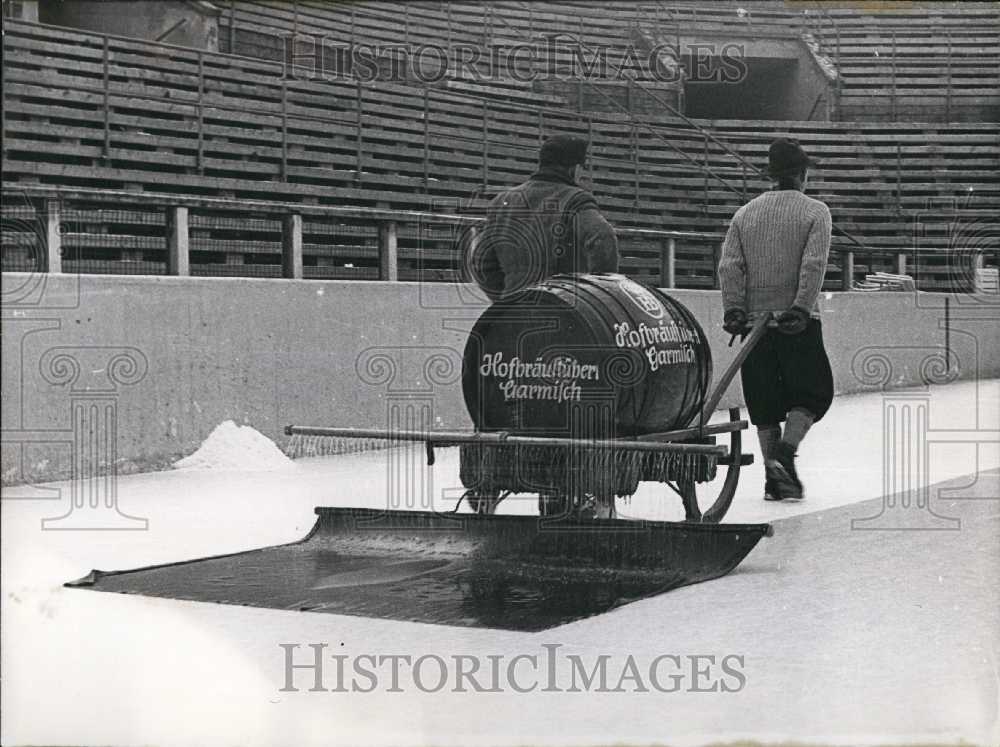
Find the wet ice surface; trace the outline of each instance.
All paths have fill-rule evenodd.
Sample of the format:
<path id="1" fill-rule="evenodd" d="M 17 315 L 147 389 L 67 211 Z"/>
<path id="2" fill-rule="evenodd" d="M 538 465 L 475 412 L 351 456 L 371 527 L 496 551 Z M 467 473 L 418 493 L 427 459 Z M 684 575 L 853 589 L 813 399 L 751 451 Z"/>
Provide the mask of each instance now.
<path id="1" fill-rule="evenodd" d="M 125 569 L 288 542 L 302 537 L 314 523 L 314 505 L 385 506 L 387 466 L 384 452 L 300 462 L 295 474 L 188 471 L 121 477 L 118 488 L 121 509 L 150 520 L 148 532 L 42 532 L 39 520 L 66 513 L 66 501 L 4 501 L 2 535 L 3 743 L 200 744 L 492 744 L 625 742 L 691 744 L 728 739 L 820 739 L 846 744 L 915 740 L 997 742 L 998 540 L 995 485 L 979 480 L 980 501 L 968 501 L 965 531 L 942 534 L 848 532 L 835 508 L 882 495 L 882 396 L 840 397 L 800 451 L 800 472 L 808 488 L 807 501 L 789 506 L 760 501 L 763 478 L 759 464 L 746 469 L 728 522 L 776 521 L 776 537 L 764 540 L 734 573 L 722 579 L 677 590 L 537 635 L 83 592 L 60 586 L 94 568 Z M 424 692 L 410 682 L 402 692 L 309 692 L 312 674 L 297 674 L 298 692 L 282 692 L 286 671 L 282 643 L 327 644 L 329 653 L 360 654 L 546 656 L 546 643 L 588 661 L 607 654 L 612 688 L 630 655 L 644 668 L 658 655 L 742 655 L 745 685 L 736 692 L 692 692 L 690 671 L 679 692 L 478 693 Z M 996 381 L 933 388 L 929 408 L 931 429 L 998 430 L 1000 387 Z M 930 445 L 930 483 L 994 469 L 1000 462 L 995 443 Z M 680 518 L 679 499 L 651 484 L 620 510 L 624 514 L 664 519 Z M 435 492 L 457 487 L 457 454 L 442 449 L 434 474 Z M 530 500 L 504 507 L 519 514 L 535 510 Z M 327 668 L 326 687 L 337 684 Z"/>
<path id="2" fill-rule="evenodd" d="M 766 533 L 767 525 L 694 525 L 658 522 L 541 522 L 537 516 L 481 516 L 323 507 L 316 529 L 303 541 L 231 555 L 124 572 L 93 574 L 73 586 L 180 599 L 443 624 L 535 632 L 608 611 L 623 604 L 681 586 L 718 578 L 734 568 Z"/>

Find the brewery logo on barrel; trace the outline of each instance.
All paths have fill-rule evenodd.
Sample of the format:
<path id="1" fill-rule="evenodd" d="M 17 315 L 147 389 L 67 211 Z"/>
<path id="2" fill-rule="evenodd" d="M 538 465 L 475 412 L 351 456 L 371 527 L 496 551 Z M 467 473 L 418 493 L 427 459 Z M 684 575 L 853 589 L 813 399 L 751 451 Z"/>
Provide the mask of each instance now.
<path id="1" fill-rule="evenodd" d="M 615 344 L 618 348 L 634 348 L 642 351 L 648 363 L 650 370 L 654 372 L 665 366 L 693 363 L 696 358 L 692 345 L 697 342 L 697 337 L 691 329 L 684 325 L 680 325 L 673 321 L 668 324 L 661 323 L 652 327 L 640 322 L 634 329 L 628 320 L 614 324 Z"/>
<path id="2" fill-rule="evenodd" d="M 640 285 L 628 280 L 621 283 L 621 287 L 640 310 L 649 316 L 655 319 L 661 319 L 664 314 L 664 308 L 660 301 L 649 291 Z"/>
<path id="3" fill-rule="evenodd" d="M 494 353 L 484 353 L 478 373 L 485 379 L 492 378 L 499 380 L 497 385 L 506 400 L 545 400 L 558 402 L 580 401 L 582 397 L 581 381 L 597 381 L 600 377 L 598 365 L 582 363 L 570 355 L 558 355 L 547 360 L 538 357 L 530 361 L 525 361 L 516 356 L 506 361 L 503 351 Z"/>

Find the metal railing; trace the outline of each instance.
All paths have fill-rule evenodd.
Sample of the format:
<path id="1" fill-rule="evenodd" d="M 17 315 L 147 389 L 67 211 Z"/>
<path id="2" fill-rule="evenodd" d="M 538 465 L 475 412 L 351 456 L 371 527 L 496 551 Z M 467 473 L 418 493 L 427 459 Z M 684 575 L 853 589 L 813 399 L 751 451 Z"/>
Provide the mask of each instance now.
<path id="1" fill-rule="evenodd" d="M 162 244 L 159 248 L 165 255 L 165 271 L 157 274 L 184 276 L 192 275 L 193 227 L 192 215 L 197 212 L 239 217 L 250 215 L 280 223 L 280 277 L 294 279 L 309 278 L 304 265 L 304 220 L 350 221 L 374 228 L 377 236 L 377 272 L 374 280 L 401 281 L 399 241 L 400 226 L 450 226 L 460 230 L 453 243 L 452 267 L 464 271 L 462 250 L 475 240 L 475 233 L 485 219 L 477 216 L 353 207 L 342 207 L 102 190 L 71 189 L 41 186 L 24 186 L 4 191 L 4 202 L 20 197 L 30 203 L 35 219 L 32 230 L 38 243 L 31 265 L 19 269 L 56 273 L 64 272 L 64 241 L 68 232 L 64 217 L 69 202 L 79 202 L 87 207 L 73 209 L 76 215 L 109 206 L 119 211 L 142 209 L 162 212 Z M 658 247 L 660 286 L 667 288 L 678 287 L 678 253 L 708 244 L 713 266 L 717 264 L 722 235 L 697 232 L 620 228 L 616 230 L 618 238 L 640 240 Z M 108 263 L 107 268 L 114 274 L 114 264 Z M 451 277 L 462 280 L 462 271 Z"/>
<path id="2" fill-rule="evenodd" d="M 465 255 L 484 219 L 478 216 L 354 207 L 339 207 L 147 193 L 26 186 L 4 191 L 4 271 L 101 272 L 108 274 L 142 274 L 319 279 L 436 280 L 467 281 Z M 640 242 L 657 253 L 657 274 L 643 276 L 663 288 L 706 287 L 699 277 L 678 272 L 691 268 L 679 255 L 701 257 L 696 263 L 711 263 L 711 287 L 719 288 L 718 273 L 723 234 L 667 230 L 618 228 L 619 240 Z M 373 262 L 368 273 L 325 276 L 322 267 L 305 266 L 310 254 L 303 238 L 321 225 L 370 236 Z M 99 228 L 92 234 L 74 231 L 74 220 L 90 224 L 125 220 L 106 217 L 110 213 L 128 213 L 130 223 L 143 223 L 142 249 L 118 260 L 104 260 L 95 271 L 95 262 L 67 261 L 66 243 L 89 237 L 98 245 L 109 237 Z M 839 272 L 840 290 L 853 290 L 859 275 L 854 263 L 861 258 L 868 272 L 913 273 L 920 258 L 916 249 L 873 248 L 860 252 L 848 245 L 831 246 L 831 262 Z M 256 222 L 255 231 L 275 233 L 275 273 L 257 272 L 252 264 L 226 264 L 224 256 L 242 242 L 212 239 L 205 227 L 224 225 L 224 231 Z M 7 261 L 7 251 L 16 244 L 7 233 L 7 210 L 14 198 L 26 199 L 34 216 L 29 260 L 17 265 Z M 446 257 L 447 271 L 414 272 L 403 269 L 401 240 L 432 236 L 429 244 L 448 245 L 448 251 L 433 250 L 437 258 Z M 993 250 L 962 257 L 948 268 L 951 273 L 970 274 L 983 267 L 988 254 L 996 265 L 1000 252 Z M 221 265 L 198 263 L 196 255 L 214 254 L 223 257 Z M 160 257 L 159 267 L 147 257 L 151 252 Z M 433 230 L 441 225 L 454 230 L 440 234 Z M 319 249 L 341 249 L 335 243 Z M 323 238 L 334 241 L 333 230 Z M 409 259 L 421 253 L 409 250 Z"/>

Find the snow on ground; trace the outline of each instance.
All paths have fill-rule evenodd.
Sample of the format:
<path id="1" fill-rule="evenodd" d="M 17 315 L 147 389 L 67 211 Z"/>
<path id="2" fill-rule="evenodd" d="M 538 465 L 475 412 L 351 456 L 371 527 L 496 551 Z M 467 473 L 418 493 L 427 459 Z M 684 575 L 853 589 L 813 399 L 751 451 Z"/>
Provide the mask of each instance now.
<path id="1" fill-rule="evenodd" d="M 253 471 L 267 471 L 294 468 L 294 462 L 290 459 L 269 439 L 250 426 L 239 426 L 231 420 L 227 420 L 217 426 L 199 448 L 192 454 L 179 460 L 173 465 L 175 469 L 211 469 Z"/>
<path id="2" fill-rule="evenodd" d="M 66 514 L 67 500 L 4 500 L 2 529 L 2 744 L 20 744 L 580 744 L 626 742 L 690 745 L 737 738 L 819 740 L 843 744 L 945 741 L 997 743 L 998 599 L 968 590 L 995 580 L 1000 566 L 998 531 L 994 517 L 970 534 L 846 532 L 847 515 L 871 513 L 875 504 L 854 505 L 882 495 L 882 395 L 841 396 L 799 452 L 808 500 L 796 505 L 766 504 L 759 498 L 763 477 L 759 464 L 747 468 L 728 521 L 773 521 L 777 530 L 734 573 L 720 580 L 676 590 L 605 614 L 533 635 L 104 594 L 61 587 L 95 568 L 117 570 L 297 540 L 312 527 L 314 505 L 384 506 L 389 485 L 399 485 L 386 451 L 299 461 L 294 471 L 180 470 L 119 478 L 116 494 L 123 511 L 149 520 L 147 531 L 42 531 L 41 519 Z M 298 692 L 282 692 L 286 673 L 282 643 L 324 643 L 345 655 L 544 655 L 547 644 L 584 657 L 610 656 L 608 668 L 620 670 L 629 656 L 646 663 L 659 655 L 743 656 L 746 685 L 736 692 L 559 692 L 433 693 L 409 686 L 402 692 L 309 692 L 310 676 L 297 675 Z M 980 431 L 964 443 L 930 443 L 929 482 L 983 474 L 1000 466 L 1000 381 L 931 388 L 929 408 L 931 431 Z M 620 511 L 626 515 L 679 518 L 679 501 L 661 488 L 647 486 Z M 435 506 L 451 506 L 459 488 L 455 450 L 440 450 L 434 473 Z M 979 512 L 996 505 L 996 477 L 969 482 Z M 509 503 L 505 510 L 528 513 L 531 501 Z"/>

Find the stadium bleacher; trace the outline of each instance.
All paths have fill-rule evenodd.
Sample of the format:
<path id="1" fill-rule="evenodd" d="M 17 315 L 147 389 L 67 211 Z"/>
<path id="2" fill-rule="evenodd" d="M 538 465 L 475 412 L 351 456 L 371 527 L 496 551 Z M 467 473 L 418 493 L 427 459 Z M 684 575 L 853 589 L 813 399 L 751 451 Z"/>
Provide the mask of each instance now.
<path id="1" fill-rule="evenodd" d="M 549 133 L 572 132 L 592 139 L 592 190 L 617 227 L 702 232 L 678 249 L 678 285 L 711 288 L 717 240 L 735 208 L 767 186 L 758 173 L 775 134 L 792 134 L 824 162 L 810 178 L 809 192 L 830 205 L 838 229 L 838 245 L 859 250 L 856 273 L 897 270 L 903 252 L 922 289 L 962 287 L 970 274 L 955 273 L 948 253 L 968 252 L 967 240 L 995 267 L 1000 203 L 1000 143 L 995 116 L 997 39 L 996 6 L 873 15 L 770 3 L 626 4 L 612 15 L 584 3 L 407 3 L 397 8 L 373 1 L 338 5 L 319 2 L 237 2 L 221 5 L 219 53 L 37 24 L 9 22 L 4 33 L 4 191 L 38 186 L 290 203 L 474 214 L 495 191 L 522 180 L 533 170 L 538 144 Z M 511 78 L 485 80 L 455 70 L 434 85 L 415 80 L 367 81 L 284 66 L 285 34 L 321 37 L 335 44 L 436 44 L 504 47 L 565 29 L 587 43 L 624 51 L 636 26 L 651 23 L 744 33 L 812 34 L 840 66 L 838 122 L 691 120 L 670 113 L 577 112 L 574 102 Z M 163 212 L 144 206 L 93 206 L 78 198 L 64 240 L 71 269 L 108 272 L 165 272 Z M 193 273 L 281 275 L 280 219 L 207 211 L 192 214 Z M 305 224 L 307 277 L 377 278 L 377 227 L 372 223 L 313 219 Z M 455 234 L 449 226 L 400 228 L 400 278 L 456 279 Z M 946 98 L 939 101 L 940 76 L 918 75 L 920 52 L 939 53 L 924 40 L 930 29 L 947 27 L 953 54 Z M 628 272 L 661 282 L 663 242 L 633 235 L 623 242 Z M 894 42 L 892 96 L 870 94 L 885 88 L 883 60 L 887 41 Z M 5 228 L 4 269 L 15 268 L 20 244 Z M 828 287 L 842 287 L 839 258 L 831 257 Z M 18 212 L 18 221 L 33 220 L 30 203 Z"/>

